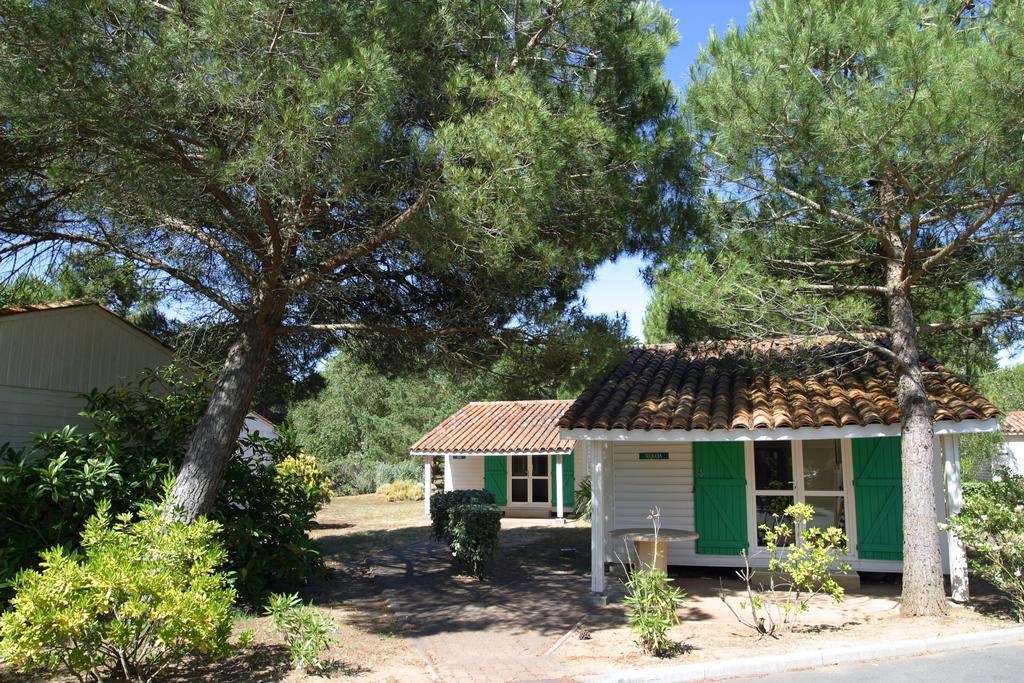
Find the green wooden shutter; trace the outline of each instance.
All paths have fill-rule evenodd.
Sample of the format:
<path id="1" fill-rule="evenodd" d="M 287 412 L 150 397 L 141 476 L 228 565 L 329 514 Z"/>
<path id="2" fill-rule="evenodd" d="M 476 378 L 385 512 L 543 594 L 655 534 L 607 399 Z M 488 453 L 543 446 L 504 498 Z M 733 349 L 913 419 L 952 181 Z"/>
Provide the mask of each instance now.
<path id="1" fill-rule="evenodd" d="M 859 559 L 903 560 L 903 514 L 901 470 L 901 441 L 898 436 L 852 439 L 853 468 L 857 530 L 856 545 Z"/>
<path id="2" fill-rule="evenodd" d="M 695 442 L 693 446 L 694 458 L 694 482 L 696 530 L 699 535 L 695 551 L 699 554 L 714 554 L 735 555 L 748 546 L 747 496 L 745 474 L 745 444 L 738 442 Z"/>
<path id="3" fill-rule="evenodd" d="M 493 456 L 484 456 L 485 460 L 484 465 L 484 480 L 485 488 L 493 493 L 495 498 L 496 504 L 502 506 L 507 505 L 507 456 L 499 455 Z"/>
<path id="4" fill-rule="evenodd" d="M 574 458 L 572 453 L 562 455 L 563 463 L 563 500 L 564 506 L 567 511 L 571 511 L 573 507 L 575 485 L 574 474 Z M 551 508 L 557 508 L 557 485 L 556 466 L 558 455 L 549 457 L 551 462 L 550 467 Z"/>

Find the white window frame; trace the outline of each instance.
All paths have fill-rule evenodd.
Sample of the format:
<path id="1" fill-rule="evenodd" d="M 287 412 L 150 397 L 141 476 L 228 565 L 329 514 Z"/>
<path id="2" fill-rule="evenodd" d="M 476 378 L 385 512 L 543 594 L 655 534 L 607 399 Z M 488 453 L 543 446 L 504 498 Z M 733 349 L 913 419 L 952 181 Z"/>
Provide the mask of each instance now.
<path id="1" fill-rule="evenodd" d="M 777 495 L 792 496 L 795 502 L 805 502 L 807 493 L 804 484 L 803 440 L 790 440 L 791 446 L 794 489 L 778 490 L 759 490 L 755 488 L 756 484 L 754 465 L 754 441 L 745 441 L 748 521 L 748 542 L 752 553 L 764 547 L 758 545 L 757 528 L 759 521 L 756 506 L 756 497 Z M 814 490 L 810 492 L 811 497 L 843 497 L 846 517 L 846 531 L 848 538 L 848 552 L 843 559 L 848 560 L 856 560 L 856 521 L 855 498 L 853 492 L 852 457 L 852 443 L 850 438 L 839 439 L 844 491 L 822 491 Z"/>
<path id="2" fill-rule="evenodd" d="M 544 453 L 536 453 L 527 455 L 507 456 L 507 486 L 506 499 L 510 507 L 551 507 L 551 503 L 551 455 Z M 525 502 L 513 502 L 512 498 L 511 485 L 513 479 L 527 479 L 527 489 L 529 501 Z M 542 478 L 547 481 L 548 501 L 536 502 L 532 501 L 533 493 L 533 480 Z M 528 473 L 526 477 L 513 475 L 511 461 L 513 457 L 526 457 L 528 464 Z M 534 456 L 543 456 L 546 460 L 546 473 L 542 476 L 534 475 L 533 460 Z"/>

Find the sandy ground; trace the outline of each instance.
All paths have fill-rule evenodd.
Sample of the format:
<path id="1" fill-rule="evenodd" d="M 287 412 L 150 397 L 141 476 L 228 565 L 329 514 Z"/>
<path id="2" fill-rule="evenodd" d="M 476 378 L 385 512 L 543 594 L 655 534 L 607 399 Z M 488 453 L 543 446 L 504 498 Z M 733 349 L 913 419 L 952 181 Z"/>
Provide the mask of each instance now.
<path id="1" fill-rule="evenodd" d="M 841 604 L 835 604 L 830 597 L 816 596 L 812 601 L 810 610 L 801 615 L 792 629 L 775 638 L 763 637 L 739 623 L 719 597 L 720 586 L 724 587 L 726 597 L 738 611 L 743 595 L 739 581 L 718 577 L 682 576 L 676 578 L 676 584 L 689 595 L 681 613 L 682 623 L 670 630 L 670 637 L 680 645 L 679 652 L 667 659 L 642 655 L 633 643 L 633 635 L 626 623 L 625 609 L 621 603 L 609 605 L 588 618 L 585 628 L 590 639 L 570 638 L 559 650 L 557 656 L 572 663 L 572 668 L 580 675 L 634 667 L 676 665 L 691 662 L 781 654 L 797 650 L 822 649 L 996 629 L 1017 625 L 1004 617 L 986 613 L 988 602 L 982 601 L 980 609 L 952 605 L 948 617 L 903 619 L 899 614 L 899 585 L 866 582 L 858 589 L 850 590 Z"/>

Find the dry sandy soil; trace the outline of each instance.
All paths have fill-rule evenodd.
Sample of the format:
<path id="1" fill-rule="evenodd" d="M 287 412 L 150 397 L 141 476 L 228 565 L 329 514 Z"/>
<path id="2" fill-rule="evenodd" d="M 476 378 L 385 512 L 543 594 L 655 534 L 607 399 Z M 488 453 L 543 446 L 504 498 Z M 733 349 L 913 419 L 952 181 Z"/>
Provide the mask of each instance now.
<path id="1" fill-rule="evenodd" d="M 866 583 L 860 588 L 849 592 L 841 605 L 835 605 L 830 598 L 816 596 L 809 611 L 801 615 L 793 629 L 777 638 L 762 637 L 739 623 L 719 597 L 720 582 L 736 610 L 742 597 L 740 582 L 728 579 L 728 574 L 714 578 L 694 573 L 676 577 L 676 584 L 689 595 L 681 613 L 682 623 L 670 630 L 670 637 L 679 644 L 679 651 L 673 657 L 661 659 L 640 654 L 633 642 L 633 637 L 626 624 L 625 611 L 621 603 L 609 606 L 589 617 L 586 623 L 589 639 L 570 638 L 558 651 L 559 658 L 571 663 L 571 668 L 580 674 L 601 673 L 616 669 L 683 664 L 690 662 L 781 654 L 796 650 L 821 649 L 995 629 L 1017 625 L 1007 619 L 1000 608 L 984 597 L 972 607 L 952 606 L 948 617 L 906 619 L 899 617 L 898 584 Z"/>

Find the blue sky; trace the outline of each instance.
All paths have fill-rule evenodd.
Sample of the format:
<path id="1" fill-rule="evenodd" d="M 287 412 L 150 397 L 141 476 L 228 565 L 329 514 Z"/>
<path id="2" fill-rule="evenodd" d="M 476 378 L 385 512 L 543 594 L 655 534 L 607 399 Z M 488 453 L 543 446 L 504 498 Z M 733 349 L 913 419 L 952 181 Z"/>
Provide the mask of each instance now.
<path id="1" fill-rule="evenodd" d="M 750 0 L 721 0 L 717 2 L 697 2 L 693 0 L 662 1 L 676 20 L 681 39 L 671 52 L 666 63 L 666 74 L 681 90 L 685 89 L 691 63 L 695 60 L 701 45 L 705 44 L 710 31 L 723 32 L 732 21 L 741 26 L 750 10 Z M 639 274 L 644 264 L 639 257 L 623 257 L 599 267 L 595 279 L 583 290 L 587 310 L 592 313 L 625 313 L 629 319 L 631 335 L 643 341 L 642 322 L 644 312 L 651 295 Z"/>

